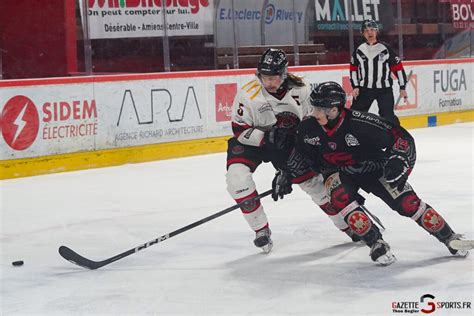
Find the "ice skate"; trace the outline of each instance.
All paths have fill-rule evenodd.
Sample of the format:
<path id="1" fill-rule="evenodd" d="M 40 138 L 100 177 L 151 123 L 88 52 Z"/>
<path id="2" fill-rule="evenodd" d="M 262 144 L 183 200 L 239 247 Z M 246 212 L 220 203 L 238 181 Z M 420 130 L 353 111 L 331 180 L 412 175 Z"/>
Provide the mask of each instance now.
<path id="1" fill-rule="evenodd" d="M 268 253 L 272 250 L 273 246 L 273 243 L 270 236 L 271 236 L 271 230 L 267 227 L 264 228 L 256 232 L 256 237 L 254 241 L 255 246 L 261 248 L 264 253 Z"/>
<path id="2" fill-rule="evenodd" d="M 474 248 L 474 241 L 472 240 L 468 240 L 462 239 L 464 235 L 458 234 L 452 234 L 452 236 L 446 240 L 445 244 L 452 255 L 458 257 L 466 257 L 470 254 L 469 250 Z"/>
<path id="3" fill-rule="evenodd" d="M 395 262 L 396 261 L 396 257 L 390 252 L 390 246 L 384 240 L 380 239 L 378 239 L 372 246 L 369 254 L 372 260 L 377 263 L 383 266 L 387 266 Z"/>

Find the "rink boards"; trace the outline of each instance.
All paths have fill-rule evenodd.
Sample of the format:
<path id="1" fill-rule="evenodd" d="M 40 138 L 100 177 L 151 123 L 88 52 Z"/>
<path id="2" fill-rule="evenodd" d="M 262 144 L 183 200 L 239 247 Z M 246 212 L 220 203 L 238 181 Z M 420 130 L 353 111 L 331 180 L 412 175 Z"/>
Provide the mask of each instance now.
<path id="1" fill-rule="evenodd" d="M 0 145 L 0 179 L 4 179 L 83 169 L 92 168 L 218 152 L 226 150 L 226 142 L 231 134 L 230 121 L 232 102 L 238 88 L 253 78 L 255 69 L 234 70 L 80 77 L 0 81 L 1 130 Z M 397 114 L 406 128 L 416 128 L 470 121 L 474 120 L 473 64 L 474 58 L 464 59 L 420 61 L 404 62 L 409 81 L 407 91 L 409 98 L 407 103 L 398 99 L 398 88 L 394 89 Z M 330 80 L 341 83 L 346 91 L 350 91 L 348 65 L 314 66 L 289 67 L 291 71 L 301 76 L 311 85 Z"/>

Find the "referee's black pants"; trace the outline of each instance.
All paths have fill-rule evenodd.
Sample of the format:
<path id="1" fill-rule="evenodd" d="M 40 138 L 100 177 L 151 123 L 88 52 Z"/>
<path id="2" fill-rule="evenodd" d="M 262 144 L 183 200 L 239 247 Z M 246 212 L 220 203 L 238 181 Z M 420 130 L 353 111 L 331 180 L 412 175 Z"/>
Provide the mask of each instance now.
<path id="1" fill-rule="evenodd" d="M 365 88 L 359 88 L 359 96 L 355 99 L 354 99 L 352 104 L 351 109 L 361 111 L 368 112 L 374 100 L 377 100 L 379 109 L 379 115 L 384 118 L 394 123 L 400 124 L 398 117 L 394 114 L 394 99 L 393 95 L 392 88 L 371 89 Z"/>

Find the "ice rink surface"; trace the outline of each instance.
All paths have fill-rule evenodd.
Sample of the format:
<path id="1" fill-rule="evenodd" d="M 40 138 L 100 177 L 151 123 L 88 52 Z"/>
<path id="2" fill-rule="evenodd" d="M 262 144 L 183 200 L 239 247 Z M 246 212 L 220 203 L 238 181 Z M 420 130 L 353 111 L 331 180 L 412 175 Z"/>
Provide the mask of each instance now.
<path id="1" fill-rule="evenodd" d="M 374 197 L 368 196 L 366 206 L 381 219 L 387 228 L 384 237 L 399 261 L 388 267 L 375 266 L 368 256 L 369 247 L 352 244 L 298 187 L 282 201 L 275 203 L 269 197 L 262 200 L 273 232 L 274 248 L 268 256 L 252 245 L 254 236 L 238 210 L 97 270 L 91 271 L 74 265 L 59 256 L 57 247 L 66 245 L 92 260 L 103 260 L 233 205 L 225 187 L 225 153 L 10 180 L 0 182 L 1 228 L 0 315 L 322 315 L 393 315 L 393 302 L 410 302 L 428 310 L 427 302 L 419 302 L 423 294 L 433 294 L 432 302 L 471 302 L 471 309 L 436 309 L 432 315 L 472 315 L 474 299 L 474 254 L 465 259 L 451 257 L 445 246 L 426 233 L 411 220 L 400 216 Z M 441 213 L 456 232 L 474 238 L 473 163 L 474 123 L 465 123 L 439 127 L 411 130 L 417 142 L 418 160 L 410 180 L 418 195 Z M 256 170 L 255 179 L 260 193 L 270 188 L 274 171 L 267 163 Z M 24 267 L 12 267 L 13 260 L 25 260 Z"/>

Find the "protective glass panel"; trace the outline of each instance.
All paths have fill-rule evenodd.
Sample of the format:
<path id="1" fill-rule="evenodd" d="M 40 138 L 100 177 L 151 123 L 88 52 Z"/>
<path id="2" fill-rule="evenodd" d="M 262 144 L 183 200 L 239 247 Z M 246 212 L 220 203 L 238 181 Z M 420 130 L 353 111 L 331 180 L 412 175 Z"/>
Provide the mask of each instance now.
<path id="1" fill-rule="evenodd" d="M 375 20 L 379 26 L 381 34 L 390 34 L 394 31 L 395 18 L 393 6 L 390 0 L 369 1 L 365 0 L 339 1 L 341 0 L 314 0 L 314 8 L 315 16 L 314 21 L 313 41 L 324 43 L 327 49 L 326 57 L 323 63 L 332 64 L 337 64 L 348 63 L 353 50 L 359 45 L 365 41 L 360 32 L 361 23 L 365 20 L 370 19 Z M 393 38 L 389 35 L 386 39 L 390 41 Z"/>
<path id="2" fill-rule="evenodd" d="M 417 0 L 415 1 L 402 1 L 402 16 L 403 23 L 410 26 L 410 32 L 403 32 L 403 37 L 405 52 L 405 59 L 410 60 L 431 59 L 462 58 L 474 56 L 473 43 L 473 24 L 474 3 L 469 0 L 458 0 L 454 1 L 446 0 Z"/>
<path id="3" fill-rule="evenodd" d="M 0 79 L 14 79 L 98 74 L 135 73 L 240 68 L 255 68 L 259 57 L 266 48 L 276 46 L 286 50 L 291 65 L 347 64 L 352 52 L 364 39 L 360 34 L 360 23 L 366 19 L 375 19 L 380 25 L 380 40 L 387 42 L 405 60 L 464 58 L 474 56 L 473 21 L 474 3 L 469 0 L 216 0 L 77 0 L 22 1 L 2 0 L 0 12 Z"/>
<path id="4" fill-rule="evenodd" d="M 169 9 L 160 1 L 89 0 L 84 2 L 80 0 L 80 5 L 82 20 L 83 45 L 84 43 L 85 72 L 89 73 L 88 64 L 90 59 L 91 73 L 96 74 L 144 72 L 156 72 L 165 70 L 163 54 L 163 37 L 166 31 L 163 26 L 164 13 L 163 9 Z"/>

